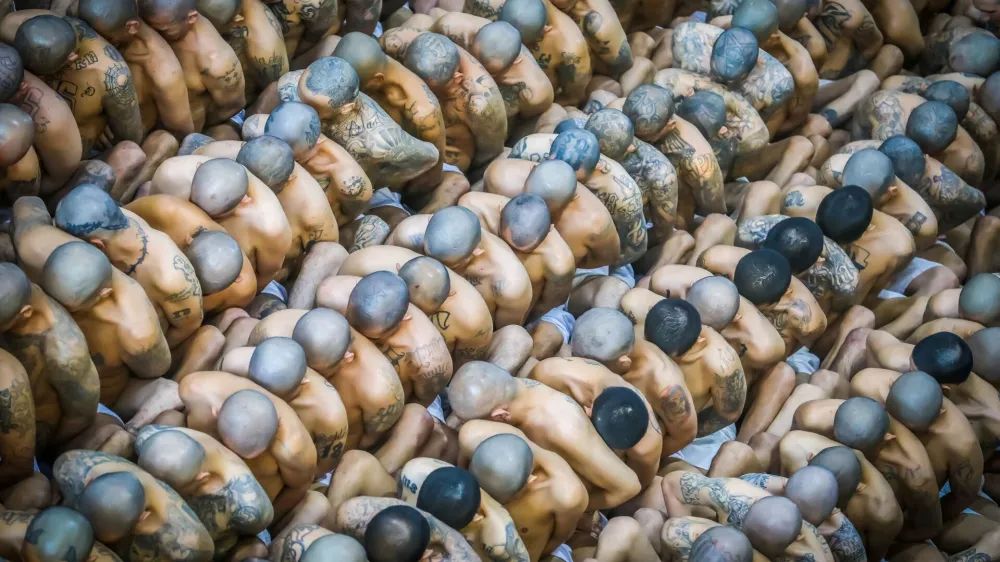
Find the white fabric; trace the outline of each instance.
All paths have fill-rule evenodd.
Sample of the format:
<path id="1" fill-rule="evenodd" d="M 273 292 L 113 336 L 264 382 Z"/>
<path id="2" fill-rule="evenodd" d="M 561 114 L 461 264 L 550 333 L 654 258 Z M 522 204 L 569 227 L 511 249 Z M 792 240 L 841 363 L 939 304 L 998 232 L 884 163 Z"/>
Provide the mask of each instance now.
<path id="1" fill-rule="evenodd" d="M 246 117 L 246 110 L 241 108 L 240 112 L 230 117 L 230 121 L 231 121 L 240 127 L 242 127 Z"/>
<path id="2" fill-rule="evenodd" d="M 575 288 L 588 278 L 592 276 L 610 276 L 615 277 L 625 282 L 631 288 L 635 288 L 635 278 L 634 271 L 631 264 L 611 269 L 607 266 L 591 269 L 577 268 L 573 280 L 572 287 Z"/>
<path id="3" fill-rule="evenodd" d="M 113 411 L 109 408 L 103 404 L 99 403 L 97 409 L 97 414 L 105 414 L 114 417 L 120 423 L 124 426 L 125 425 L 122 419 Z"/>
<path id="4" fill-rule="evenodd" d="M 573 562 L 572 551 L 570 547 L 566 544 L 562 544 L 551 553 L 552 556 L 566 562 Z"/>
<path id="5" fill-rule="evenodd" d="M 464 176 L 465 175 L 460 169 L 453 165 L 443 162 L 442 168 L 444 172 L 454 172 L 460 174 Z"/>
<path id="6" fill-rule="evenodd" d="M 564 344 L 568 344 L 575 324 L 575 319 L 567 310 L 565 303 L 559 307 L 554 308 L 546 313 L 540 318 L 539 322 L 547 322 L 553 325 L 559 330 L 563 337 Z"/>
<path id="7" fill-rule="evenodd" d="M 702 23 L 706 23 L 707 19 L 707 13 L 702 11 L 698 11 L 691 14 L 691 18 Z"/>
<path id="8" fill-rule="evenodd" d="M 377 22 L 375 29 L 373 33 L 373 36 L 377 38 L 381 36 L 383 32 L 382 24 L 381 22 Z"/>
<path id="9" fill-rule="evenodd" d="M 884 300 L 894 299 L 901 298 L 906 298 L 905 295 L 896 292 L 883 289 L 878 295 L 878 298 Z"/>
<path id="10" fill-rule="evenodd" d="M 266 546 L 269 546 L 271 542 L 271 537 L 269 532 L 265 529 L 256 536 L 263 541 Z"/>
<path id="11" fill-rule="evenodd" d="M 905 290 L 914 279 L 924 272 L 941 265 L 941 264 L 915 256 L 903 271 L 899 272 L 887 288 L 887 290 L 899 293 L 905 293 Z"/>
<path id="12" fill-rule="evenodd" d="M 803 373 L 811 375 L 819 369 L 821 362 L 819 357 L 811 353 L 807 347 L 802 347 L 793 354 L 786 358 L 785 362 L 797 373 Z"/>
<path id="13" fill-rule="evenodd" d="M 678 452 L 674 453 L 672 457 L 677 458 L 706 471 L 710 468 L 712 461 L 721 447 L 725 442 L 734 440 L 736 436 L 735 423 L 705 437 L 698 438 Z"/>
<path id="14" fill-rule="evenodd" d="M 287 302 L 288 295 L 287 291 L 284 286 L 283 286 L 277 282 L 272 280 L 268 284 L 262 292 L 268 294 L 276 296 L 283 301 L 281 302 Z"/>
<path id="15" fill-rule="evenodd" d="M 402 205 L 400 194 L 392 191 L 384 187 L 375 191 L 370 199 L 368 209 L 386 206 L 396 207 L 405 211 L 410 212 Z"/>
<path id="16" fill-rule="evenodd" d="M 332 471 L 315 480 L 315 481 L 324 485 L 329 486 L 331 482 L 334 471 Z"/>
<path id="17" fill-rule="evenodd" d="M 442 423 L 446 423 L 441 397 L 437 396 L 430 406 L 428 406 L 427 410 L 430 415 Z"/>

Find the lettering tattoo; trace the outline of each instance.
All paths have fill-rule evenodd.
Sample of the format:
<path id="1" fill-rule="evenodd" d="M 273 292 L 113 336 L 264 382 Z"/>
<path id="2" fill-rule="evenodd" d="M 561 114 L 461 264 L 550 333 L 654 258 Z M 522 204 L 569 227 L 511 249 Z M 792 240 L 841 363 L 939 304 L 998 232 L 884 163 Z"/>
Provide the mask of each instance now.
<path id="1" fill-rule="evenodd" d="M 484 544 L 484 549 L 491 562 L 530 562 L 530 556 L 523 541 L 518 534 L 513 521 L 508 521 L 504 529 L 505 533 L 504 542 L 501 544 Z"/>
<path id="2" fill-rule="evenodd" d="M 243 534 L 255 534 L 267 526 L 273 516 L 273 509 L 266 493 L 251 473 L 234 477 L 222 489 L 215 493 L 185 498 L 213 539 L 233 531 Z"/>
<path id="3" fill-rule="evenodd" d="M 317 453 L 317 458 L 321 460 L 331 459 L 334 465 L 338 464 L 343 454 L 347 438 L 347 428 L 346 426 L 335 434 L 331 435 L 316 433 L 313 438 Z"/>
<path id="4" fill-rule="evenodd" d="M 834 555 L 835 560 L 839 562 L 863 562 L 867 559 L 863 542 L 857 530 L 854 526 L 846 517 L 842 517 L 840 526 L 832 533 L 824 537 L 831 550 Z"/>
<path id="5" fill-rule="evenodd" d="M 376 435 L 381 434 L 389 430 L 396 422 L 402 414 L 404 404 L 402 400 L 394 400 L 391 404 L 378 410 L 374 415 L 364 417 L 365 435 Z"/>

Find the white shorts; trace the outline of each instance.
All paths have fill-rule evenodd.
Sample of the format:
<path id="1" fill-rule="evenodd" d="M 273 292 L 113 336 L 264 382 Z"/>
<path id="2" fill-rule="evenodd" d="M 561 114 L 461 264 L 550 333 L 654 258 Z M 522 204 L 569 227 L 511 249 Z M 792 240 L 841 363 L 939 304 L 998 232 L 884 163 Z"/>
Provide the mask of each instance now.
<path id="1" fill-rule="evenodd" d="M 271 537 L 269 532 L 266 529 L 262 531 L 256 536 L 263 541 L 266 546 L 269 546 L 271 542 Z"/>
<path id="2" fill-rule="evenodd" d="M 370 199 L 368 209 L 388 206 L 398 208 L 412 214 L 412 211 L 406 208 L 401 202 L 401 198 L 400 194 L 392 191 L 384 187 L 375 191 Z"/>
<path id="3" fill-rule="evenodd" d="M 439 395 L 427 408 L 428 413 L 437 420 L 443 424 L 446 423 L 441 397 Z"/>
<path id="4" fill-rule="evenodd" d="M 97 409 L 97 414 L 105 414 L 110 416 L 114 418 L 124 427 L 124 423 L 122 419 L 113 411 L 109 408 L 103 404 L 99 403 Z"/>
<path id="5" fill-rule="evenodd" d="M 615 277 L 623 281 L 631 288 L 635 288 L 635 278 L 634 271 L 630 263 L 627 265 L 611 269 L 607 266 L 591 269 L 577 268 L 574 277 L 572 285 L 574 289 L 590 277 L 597 276 L 610 276 Z"/>
<path id="6" fill-rule="evenodd" d="M 567 562 L 573 562 L 572 551 L 570 547 L 566 544 L 562 544 L 551 553 L 552 556 L 560 560 Z"/>
<path id="7" fill-rule="evenodd" d="M 691 465 L 706 471 L 710 468 L 712 461 L 717 454 L 723 444 L 736 438 L 736 432 L 735 423 L 705 437 L 697 438 L 691 443 L 671 456 L 684 461 Z"/>
<path id="8" fill-rule="evenodd" d="M 452 172 L 460 174 L 464 176 L 465 175 L 460 169 L 453 165 L 452 165 L 445 162 L 441 165 L 444 172 Z"/>
<path id="9" fill-rule="evenodd" d="M 807 347 L 802 347 L 794 353 L 784 360 L 796 373 L 813 374 L 818 370 L 821 364 L 819 357 L 811 353 Z"/>
<path id="10" fill-rule="evenodd" d="M 942 264 L 918 257 L 914 257 L 904 270 L 898 273 L 886 289 L 898 293 L 905 294 L 905 290 L 916 277 L 925 272 Z"/>
<path id="11" fill-rule="evenodd" d="M 896 292 L 883 289 L 878 295 L 878 298 L 882 300 L 887 300 L 901 298 L 906 298 L 905 295 Z"/>
<path id="12" fill-rule="evenodd" d="M 567 311 L 566 304 L 559 306 L 561 307 L 554 308 L 543 315 L 537 322 L 546 322 L 552 324 L 559 330 L 563 337 L 563 343 L 568 345 L 576 319 Z"/>
<path id="13" fill-rule="evenodd" d="M 268 294 L 275 296 L 282 300 L 282 302 L 287 302 L 288 297 L 288 293 L 284 286 L 275 281 L 271 280 L 262 292 Z"/>

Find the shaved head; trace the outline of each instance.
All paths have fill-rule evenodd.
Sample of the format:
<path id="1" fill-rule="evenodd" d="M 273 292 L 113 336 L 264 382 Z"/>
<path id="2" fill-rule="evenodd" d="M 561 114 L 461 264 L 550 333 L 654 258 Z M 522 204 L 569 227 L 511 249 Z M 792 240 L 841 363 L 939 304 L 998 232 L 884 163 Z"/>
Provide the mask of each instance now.
<path id="1" fill-rule="evenodd" d="M 424 236 L 424 249 L 426 254 L 440 261 L 446 265 L 458 263 L 470 257 L 481 241 L 482 232 L 478 217 L 471 211 L 463 207 L 451 206 L 437 211 L 429 221 Z"/>
<path id="2" fill-rule="evenodd" d="M 676 114 L 683 119 L 693 124 L 706 139 L 714 139 L 725 124 L 726 116 L 725 100 L 720 94 L 707 90 L 702 90 L 684 99 L 676 108 Z"/>
<path id="3" fill-rule="evenodd" d="M 712 78 L 724 84 L 731 84 L 746 78 L 754 67 L 759 53 L 757 40 L 751 30 L 740 27 L 733 27 L 724 31 L 715 42 L 713 46 L 710 61 L 710 74 Z"/>
<path id="4" fill-rule="evenodd" d="M 889 428 L 889 416 L 882 404 L 870 398 L 864 397 L 854 397 L 846 400 L 838 407 L 834 420 L 834 436 L 837 441 L 849 447 L 866 452 L 872 452 L 881 444 Z"/>
<path id="5" fill-rule="evenodd" d="M 862 476 L 862 468 L 859 460 L 854 451 L 844 446 L 837 446 L 824 449 L 817 454 L 809 461 L 808 465 L 825 468 L 834 475 L 837 483 L 838 495 L 837 506 L 844 508 L 855 493 Z"/>
<path id="6" fill-rule="evenodd" d="M 778 30 L 779 22 L 779 14 L 776 6 L 769 0 L 744 0 L 737 8 L 733 14 L 732 23 L 733 27 L 745 28 L 751 31 L 759 43 L 767 40 Z"/>
<path id="7" fill-rule="evenodd" d="M 547 205 L 540 197 L 530 194 L 519 194 L 506 204 L 501 212 L 499 227 L 501 236 L 508 245 L 517 252 L 529 253 L 535 250 L 544 240 L 550 231 L 551 219 Z"/>
<path id="8" fill-rule="evenodd" d="M 542 0 L 507 0 L 500 9 L 499 20 L 510 24 L 518 31 L 522 41 L 526 45 L 532 45 L 538 42 L 542 37 L 543 29 L 547 20 L 547 13 Z"/>
<path id="9" fill-rule="evenodd" d="M 951 46 L 948 56 L 948 66 L 954 71 L 972 74 L 985 77 L 998 70 L 1000 63 L 1000 39 L 987 32 L 980 32 L 967 35 Z"/>
<path id="10" fill-rule="evenodd" d="M 721 525 L 708 529 L 703 533 L 692 543 L 689 560 L 691 562 L 752 562 L 754 555 L 753 548 L 748 538 L 743 533 L 731 527 Z"/>
<path id="11" fill-rule="evenodd" d="M 6 44 L 0 43 L 0 103 L 6 103 L 14 96 L 19 88 L 24 76 L 24 68 L 22 60 L 16 49 L 12 46 Z"/>
<path id="12" fill-rule="evenodd" d="M 242 165 L 277 194 L 282 190 L 294 171 L 294 155 L 290 146 L 282 140 L 270 135 L 263 135 L 247 142 L 241 149 L 236 158 L 236 162 Z"/>
<path id="13" fill-rule="evenodd" d="M 254 349 L 249 365 L 248 378 L 270 392 L 280 397 L 286 397 L 298 388 L 304 378 L 307 366 L 305 353 L 301 346 L 291 338 L 283 337 L 272 337 L 264 340 Z"/>
<path id="14" fill-rule="evenodd" d="M 94 301 L 103 289 L 110 288 L 112 272 L 112 267 L 107 257 L 99 250 L 84 242 L 70 242 L 60 246 L 49 255 L 43 267 L 41 286 L 46 293 L 72 312 L 83 308 Z"/>
<path id="15" fill-rule="evenodd" d="M 12 166 L 24 157 L 33 144 L 35 132 L 33 120 L 29 115 L 16 106 L 4 103 L 0 105 L 0 166 Z"/>
<path id="16" fill-rule="evenodd" d="M 57 205 L 55 215 L 55 223 L 57 227 L 77 237 L 84 239 L 94 238 L 107 239 L 119 232 L 128 228 L 128 220 L 118 205 L 107 192 L 94 185 L 85 184 L 72 189 Z"/>
<path id="17" fill-rule="evenodd" d="M 47 76 L 53 74 L 69 62 L 70 55 L 74 53 L 77 47 L 77 37 L 73 27 L 62 18 L 54 15 L 38 15 L 27 20 L 16 30 L 13 45 L 20 55 L 24 68 L 39 76 Z"/>
<path id="18" fill-rule="evenodd" d="M 308 366 L 322 373 L 328 369 L 337 365 L 344 357 L 348 350 L 352 340 L 350 326 L 346 318 L 336 311 L 326 308 L 317 308 L 308 312 L 298 320 L 293 330 L 292 339 L 299 344 L 304 352 Z"/>
<path id="19" fill-rule="evenodd" d="M 746 298 L 755 305 L 764 305 L 778 302 L 791 284 L 791 268 L 787 259 L 778 252 L 768 249 L 756 250 L 745 256 L 738 262 L 733 278 L 734 283 L 742 296 Z"/>
<path id="20" fill-rule="evenodd" d="M 790 544 L 796 540 L 801 531 L 802 517 L 800 510 L 791 500 L 778 496 L 769 496 L 758 500 L 749 508 L 742 525 L 742 530 L 756 550 L 771 558 L 781 556 Z"/>
<path id="21" fill-rule="evenodd" d="M 830 516 L 837 504 L 838 496 L 838 484 L 835 475 L 825 468 L 817 466 L 805 466 L 796 471 L 787 481 L 784 495 L 798 506 L 803 518 L 812 525 L 817 527 Z"/>
<path id="22" fill-rule="evenodd" d="M 775 3 L 778 13 L 778 26 L 781 31 L 789 31 L 795 29 L 799 21 L 804 17 L 808 7 L 808 0 L 777 0 Z"/>
<path id="23" fill-rule="evenodd" d="M 269 116 L 264 128 L 265 135 L 273 136 L 283 141 L 291 147 L 295 158 L 301 158 L 309 153 L 316 146 L 320 133 L 320 119 L 315 109 L 303 103 L 291 101 L 280 104 Z"/>
<path id="24" fill-rule="evenodd" d="M 324 57 L 317 60 L 308 66 L 300 79 L 298 91 L 303 101 L 314 107 L 323 106 L 336 109 L 350 103 L 354 103 L 360 91 L 360 80 L 358 75 L 347 61 L 336 57 Z"/>
<path id="25" fill-rule="evenodd" d="M 550 214 L 559 213 L 566 207 L 575 195 L 577 184 L 576 174 L 572 167 L 565 162 L 558 160 L 546 160 L 534 167 L 527 177 L 525 184 L 525 192 L 541 197 L 549 208 Z"/>
<path id="26" fill-rule="evenodd" d="M 668 298 L 657 302 L 650 310 L 646 318 L 644 329 L 645 339 L 655 345 L 668 355 L 672 357 L 678 357 L 687 352 L 696 342 L 701 332 L 702 325 L 700 315 L 695 307 L 689 302 L 675 298 Z"/>
<path id="27" fill-rule="evenodd" d="M 384 509 L 372 518 L 365 530 L 364 537 L 365 549 L 370 562 L 418 562 L 426 550 L 430 540 L 430 526 L 425 517 L 413 507 L 402 505 L 396 505 Z"/>
<path id="28" fill-rule="evenodd" d="M 400 324 L 406 314 L 409 303 L 408 288 L 405 282 L 397 275 L 382 270 L 363 277 L 352 291 L 349 297 L 346 316 L 352 327 L 371 339 L 376 339 L 393 330 Z"/>
<path id="29" fill-rule="evenodd" d="M 11 263 L 0 263 L 0 328 L 5 327 L 15 319 L 23 308 L 28 305 L 31 296 L 32 284 L 24 272 L 18 267 Z"/>
<path id="30" fill-rule="evenodd" d="M 404 65 L 426 83 L 431 89 L 440 89 L 451 81 L 458 67 L 459 61 L 459 52 L 457 46 L 448 38 L 440 34 L 425 32 L 412 41 L 405 54 Z"/>
<path id="31" fill-rule="evenodd" d="M 427 475 L 418 494 L 416 507 L 434 516 L 452 528 L 458 530 L 465 528 L 470 523 L 480 507 L 481 499 L 481 490 L 475 477 L 465 469 L 450 466 L 436 469 Z"/>
<path id="32" fill-rule="evenodd" d="M 904 135 L 896 135 L 885 140 L 879 148 L 879 151 L 887 155 L 892 162 L 895 175 L 902 181 L 909 186 L 919 185 L 925 171 L 925 158 L 922 150 L 916 142 Z"/>
<path id="33" fill-rule="evenodd" d="M 776 251 L 787 259 L 793 275 L 797 275 L 807 270 L 814 265 L 821 255 L 824 247 L 824 236 L 822 231 L 816 223 L 806 217 L 791 217 L 779 222 L 771 228 L 761 247 Z"/>
<path id="34" fill-rule="evenodd" d="M 644 436 L 649 425 L 649 415 L 643 400 L 637 392 L 625 387 L 609 387 L 600 393 L 594 401 L 592 408 L 591 421 L 600 436 L 611 449 L 620 450 L 628 449 L 636 445 Z"/>
<path id="35" fill-rule="evenodd" d="M 1000 327 L 991 327 L 979 331 L 969 337 L 968 342 L 974 363 L 974 371 L 981 377 L 994 384 L 1000 382 Z"/>
<path id="36" fill-rule="evenodd" d="M 351 32 L 344 35 L 333 52 L 333 56 L 340 58 L 349 63 L 356 72 L 362 85 L 376 78 L 378 73 L 384 73 L 388 60 L 375 38 L 369 35 L 358 32 Z"/>
<path id="37" fill-rule="evenodd" d="M 87 518 L 78 512 L 63 506 L 54 506 L 46 509 L 34 516 L 27 528 L 25 535 L 26 539 L 22 547 L 22 556 L 27 560 L 42 562 L 84 562 L 88 560 L 94 543 L 94 531 Z"/>
<path id="38" fill-rule="evenodd" d="M 369 562 L 363 546 L 360 542 L 350 536 L 339 534 L 332 534 L 321 537 L 310 544 L 300 558 L 300 562 L 327 562 L 333 560 L 340 562 Z"/>
<path id="39" fill-rule="evenodd" d="M 995 120 L 1000 119 L 1000 72 L 993 72 L 987 79 L 980 88 L 978 98 L 978 102 L 987 113 Z"/>
<path id="40" fill-rule="evenodd" d="M 511 434 L 497 434 L 485 440 L 477 446 L 469 462 L 469 470 L 477 479 L 482 489 L 498 502 L 504 504 L 513 499 L 525 486 L 534 468 L 534 462 L 532 450 L 521 437 Z"/>
<path id="41" fill-rule="evenodd" d="M 210 295 L 223 291 L 236 281 L 239 276 L 243 266 L 243 253 L 237 242 L 225 232 L 219 231 L 204 231 L 195 236 L 184 253 L 191 263 L 204 295 Z"/>
<path id="42" fill-rule="evenodd" d="M 119 472 L 101 475 L 87 485 L 77 503 L 77 508 L 90 522 L 93 528 L 95 537 L 101 542 L 112 544 L 131 534 L 140 517 L 145 510 L 146 500 L 145 490 L 135 475 L 128 472 Z"/>
<path id="43" fill-rule="evenodd" d="M 145 440 L 143 433 L 151 433 L 143 429 L 137 442 L 138 465 L 156 478 L 165 482 L 176 490 L 182 490 L 195 481 L 205 459 L 205 451 L 201 444 L 183 432 L 175 430 L 154 431 Z"/>
<path id="44" fill-rule="evenodd" d="M 190 155 L 201 148 L 216 141 L 211 137 L 198 133 L 190 133 L 183 138 L 177 153 L 178 156 L 185 155 Z"/>
<path id="45" fill-rule="evenodd" d="M 275 312 L 287 309 L 286 303 L 278 296 L 264 292 L 257 294 L 245 310 L 252 318 L 263 319 Z"/>
<path id="46" fill-rule="evenodd" d="M 258 391 L 248 389 L 236 392 L 225 400 L 217 416 L 217 428 L 222 441 L 227 447 L 244 459 L 253 459 L 263 453 L 273 441 L 278 429 L 278 416 L 272 401 Z"/>
<path id="47" fill-rule="evenodd" d="M 585 125 L 585 129 L 595 135 L 598 140 L 600 152 L 615 161 L 620 161 L 624 159 L 629 149 L 634 147 L 634 130 L 631 120 L 622 112 L 616 109 L 602 109 L 592 114 Z"/>
<path id="48" fill-rule="evenodd" d="M 920 95 L 930 101 L 938 101 L 946 104 L 953 109 L 960 122 L 967 116 L 971 101 L 969 92 L 966 88 L 957 82 L 950 80 L 943 80 L 932 84 Z"/>
<path id="49" fill-rule="evenodd" d="M 720 276 L 710 276 L 697 281 L 688 289 L 686 300 L 693 305 L 700 315 L 701 323 L 720 331 L 730 324 L 735 317 L 740 306 L 740 295 L 735 285 L 727 278 Z"/>
<path id="50" fill-rule="evenodd" d="M 553 133 L 558 135 L 567 130 L 574 129 L 581 129 L 585 128 L 588 119 L 580 117 L 570 117 L 559 122 L 553 130 Z"/>
<path id="51" fill-rule="evenodd" d="M 894 178 L 894 170 L 892 161 L 888 156 L 878 150 L 871 148 L 866 148 L 854 153 L 848 160 L 843 170 L 842 181 L 843 185 L 855 185 L 864 189 L 876 200 L 886 194 Z"/>
<path id="52" fill-rule="evenodd" d="M 131 0 L 80 0 L 78 4 L 78 17 L 89 25 L 102 36 L 116 43 L 121 40 L 127 35 L 126 26 L 130 21 L 138 22 L 138 11 L 135 1 Z"/>
<path id="53" fill-rule="evenodd" d="M 505 405 L 517 394 L 517 383 L 508 372 L 493 364 L 480 361 L 471 361 L 459 368 L 455 373 L 448 387 L 448 398 L 454 412 L 463 421 L 489 418 L 494 410 Z"/>
<path id="54" fill-rule="evenodd" d="M 874 207 L 871 196 L 867 191 L 860 187 L 848 185 L 835 190 L 824 197 L 817 210 L 816 221 L 826 237 L 841 245 L 853 242 L 862 236 L 869 226 L 873 217 Z"/>
<path id="55" fill-rule="evenodd" d="M 885 406 L 889 414 L 914 432 L 921 432 L 926 431 L 940 414 L 943 401 L 943 394 L 939 383 L 932 377 L 926 373 L 916 371 L 903 374 L 893 382 L 885 402 Z"/>
<path id="56" fill-rule="evenodd" d="M 191 12 L 196 10 L 196 0 L 138 0 L 139 11 L 141 18 L 168 41 L 176 41 L 182 39 L 190 29 L 190 25 L 187 21 Z"/>
<path id="57" fill-rule="evenodd" d="M 520 33 L 513 25 L 505 21 L 494 21 L 482 27 L 476 35 L 471 46 L 471 53 L 486 69 L 492 75 L 503 71 L 510 67 L 519 55 L 522 46 Z"/>
<path id="58" fill-rule="evenodd" d="M 915 345 L 912 352 L 911 360 L 917 369 L 928 374 L 936 379 L 939 384 L 960 384 L 966 381 L 970 375 L 973 363 L 972 351 L 967 343 L 954 333 L 946 332 L 939 332 L 925 338 Z"/>
<path id="59" fill-rule="evenodd" d="M 609 364 L 630 353 L 634 345 L 634 327 L 629 319 L 620 311 L 608 308 L 592 308 L 584 313 L 576 320 L 571 337 L 570 343 L 573 355 L 597 361 L 604 364 Z"/>
<path id="60" fill-rule="evenodd" d="M 926 154 L 933 155 L 942 152 L 954 141 L 957 135 L 958 119 L 950 106 L 938 101 L 928 101 L 912 110 L 906 125 L 906 135 L 917 143 Z"/>
<path id="61" fill-rule="evenodd" d="M 398 274 L 407 284 L 410 302 L 429 315 L 439 310 L 443 303 L 450 296 L 450 275 L 447 268 L 436 259 L 424 256 L 420 256 L 412 259 L 404 264 L 399 270 Z"/>
<path id="62" fill-rule="evenodd" d="M 242 4 L 240 0 L 197 0 L 196 7 L 199 13 L 207 19 L 218 30 L 224 32 L 229 30 L 229 26 Z"/>
<path id="63" fill-rule="evenodd" d="M 600 151 L 598 139 L 593 133 L 580 129 L 571 129 L 556 136 L 551 145 L 549 155 L 549 160 L 560 160 L 567 163 L 574 169 L 578 181 L 583 181 L 592 175 L 600 158 Z"/>
<path id="64" fill-rule="evenodd" d="M 212 217 L 220 217 L 232 211 L 243 199 L 247 195 L 249 184 L 246 168 L 234 161 L 226 158 L 217 158 L 203 163 L 197 168 L 192 182 L 190 200 Z"/>
<path id="65" fill-rule="evenodd" d="M 980 273 L 970 278 L 960 292 L 959 309 L 962 318 L 974 321 L 987 326 L 994 324 L 1000 319 L 1000 277 L 987 273 Z"/>
<path id="66" fill-rule="evenodd" d="M 270 114 L 255 114 L 246 117 L 241 130 L 241 135 L 246 142 L 263 134 L 269 115 Z"/>
<path id="67" fill-rule="evenodd" d="M 636 136 L 645 141 L 650 142 L 657 140 L 674 114 L 674 101 L 670 91 L 660 86 L 653 84 L 644 84 L 634 89 L 627 96 L 623 106 L 623 112 L 632 121 Z"/>

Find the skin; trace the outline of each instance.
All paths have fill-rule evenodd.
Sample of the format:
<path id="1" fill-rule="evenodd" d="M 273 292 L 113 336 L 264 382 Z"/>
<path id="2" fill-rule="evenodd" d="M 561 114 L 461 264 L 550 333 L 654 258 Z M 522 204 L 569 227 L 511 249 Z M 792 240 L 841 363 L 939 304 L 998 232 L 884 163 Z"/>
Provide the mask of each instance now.
<path id="1" fill-rule="evenodd" d="M 276 2 L 267 6 L 272 12 L 278 21 L 283 35 L 288 56 L 292 57 L 307 50 L 330 33 L 336 33 L 339 26 L 339 21 L 337 17 L 337 6 L 335 2 L 320 0 L 312 0 L 307 3 L 291 2 Z"/>
<path id="2" fill-rule="evenodd" d="M 26 511 L 20 511 L 8 509 L 4 513 L 0 527 L 0 556 L 17 559 L 23 548 L 28 527 L 36 514 Z M 121 560 L 115 553 L 101 543 L 95 541 L 88 559 L 94 562 L 120 562 Z"/>
<path id="3" fill-rule="evenodd" d="M 289 70 L 289 58 L 282 35 L 282 28 L 278 18 L 272 10 L 273 5 L 255 0 L 240 3 L 241 8 L 230 24 L 229 32 L 224 37 L 237 55 L 244 70 L 247 89 L 255 95 L 272 83 Z"/>
<path id="4" fill-rule="evenodd" d="M 675 517 L 668 520 L 662 529 L 661 537 L 662 549 L 661 558 L 666 562 L 679 562 L 689 555 L 691 547 L 696 540 L 706 531 L 720 524 L 700 517 Z M 768 559 L 762 554 L 755 550 L 754 553 L 753 562 L 763 562 Z"/>
<path id="5" fill-rule="evenodd" d="M 552 4 L 570 16 L 580 28 L 594 56 L 593 62 L 596 72 L 616 78 L 632 66 L 633 59 L 623 27 L 629 22 L 620 22 L 615 6 L 606 0 L 588 0 L 576 2 L 558 1 Z"/>
<path id="6" fill-rule="evenodd" d="M 0 179 L 0 193 L 4 194 L 5 200 L 11 202 L 22 196 L 34 196 L 38 194 L 41 176 L 41 171 L 38 157 L 33 147 L 29 146 L 27 151 L 21 159 L 5 169 L 4 177 Z"/>
<path id="7" fill-rule="evenodd" d="M 365 208 L 373 193 L 373 185 L 366 172 L 348 151 L 324 135 L 320 135 L 314 150 L 300 157 L 298 162 L 307 174 L 313 178 L 325 192 L 328 203 L 332 209 L 338 225 L 342 227 L 354 219 L 360 211 Z"/>
<path id="8" fill-rule="evenodd" d="M 35 449 L 36 428 L 32 422 L 35 416 L 29 377 L 25 370 L 14 356 L 5 351 L 0 354 L 0 407 L 5 413 L 8 421 L 0 426 L 0 454 L 3 460 L 0 464 L 0 481 L 6 486 L 16 483 L 32 474 Z"/>
<path id="9" fill-rule="evenodd" d="M 451 292 L 437 311 L 424 311 L 444 338 L 453 357 L 453 361 L 456 368 L 468 361 L 484 357 L 493 332 L 491 315 L 487 305 L 474 286 L 449 268 L 449 276 Z M 408 260 L 418 257 L 419 253 L 397 246 L 381 246 L 356 252 L 347 257 L 340 269 L 340 274 L 362 276 L 378 271 L 397 272 Z"/>
<path id="10" fill-rule="evenodd" d="M 694 346 L 675 360 L 683 373 L 689 389 L 693 389 L 692 394 L 695 407 L 699 414 L 698 435 L 703 436 L 714 432 L 734 422 L 741 414 L 746 397 L 746 379 L 736 351 L 713 329 L 703 326 L 699 337 Z M 713 381 L 708 385 L 704 384 L 709 380 Z"/>

